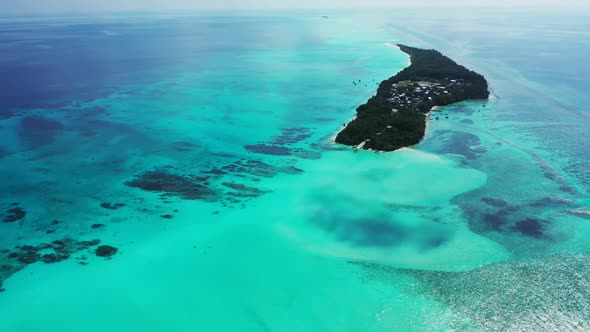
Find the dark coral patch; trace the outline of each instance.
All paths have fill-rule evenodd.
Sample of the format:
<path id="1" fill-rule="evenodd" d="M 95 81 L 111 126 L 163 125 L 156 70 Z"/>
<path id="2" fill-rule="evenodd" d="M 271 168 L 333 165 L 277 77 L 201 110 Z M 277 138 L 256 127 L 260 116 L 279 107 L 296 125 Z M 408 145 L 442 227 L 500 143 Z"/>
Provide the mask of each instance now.
<path id="1" fill-rule="evenodd" d="M 492 230 L 500 231 L 502 228 L 507 222 L 505 218 L 502 214 L 487 214 L 483 216 L 483 220 L 489 228 L 494 229 Z"/>
<path id="2" fill-rule="evenodd" d="M 566 193 L 570 194 L 574 194 L 574 195 L 578 193 L 576 189 L 574 187 L 567 185 L 563 185 L 559 187 L 560 190 Z"/>
<path id="3" fill-rule="evenodd" d="M 37 116 L 27 116 L 21 120 L 19 134 L 22 140 L 30 147 L 38 147 L 53 143 L 56 136 L 64 127 L 60 122 L 53 120 Z"/>
<path id="4" fill-rule="evenodd" d="M 556 206 L 567 206 L 572 204 L 572 201 L 570 200 L 559 197 L 544 197 L 542 198 L 537 200 L 529 204 L 529 206 L 539 207 Z"/>
<path id="5" fill-rule="evenodd" d="M 221 184 L 223 185 L 236 191 L 236 192 L 233 193 L 233 196 L 244 197 L 257 197 L 262 195 L 268 192 L 268 191 L 263 190 L 253 187 L 247 186 L 243 184 L 225 182 Z"/>
<path id="6" fill-rule="evenodd" d="M 309 159 L 316 160 L 321 158 L 321 153 L 317 151 L 301 149 L 295 149 L 293 152 L 294 156 L 303 159 Z"/>
<path id="7" fill-rule="evenodd" d="M 553 172 L 544 172 L 545 179 L 546 177 L 547 179 L 555 181 L 557 178 L 558 180 L 559 175 L 557 173 Z"/>
<path id="8" fill-rule="evenodd" d="M 446 153 L 459 154 L 470 160 L 477 159 L 479 156 L 487 151 L 485 147 L 481 145 L 481 141 L 479 137 L 473 134 L 462 132 L 447 130 L 438 130 L 435 134 L 439 136 L 447 142 L 443 147 L 440 152 Z"/>
<path id="9" fill-rule="evenodd" d="M 224 171 L 217 168 L 213 168 L 213 169 L 204 172 L 202 172 L 206 174 L 219 175 L 223 175 L 228 173 Z"/>
<path id="10" fill-rule="evenodd" d="M 315 118 L 314 121 L 322 123 L 326 122 L 330 122 L 331 123 L 337 120 L 333 118 L 317 117 L 319 118 Z"/>
<path id="11" fill-rule="evenodd" d="M 531 218 L 527 218 L 520 221 L 515 224 L 514 229 L 518 231 L 524 235 L 534 237 L 539 237 L 543 236 L 544 232 L 544 222 L 540 220 Z"/>
<path id="12" fill-rule="evenodd" d="M 10 209 L 6 211 L 6 214 L 2 220 L 3 222 L 7 223 L 11 223 L 25 218 L 26 214 L 25 210 L 19 207 L 15 207 Z"/>
<path id="13" fill-rule="evenodd" d="M 50 263 L 56 263 L 61 261 L 66 260 L 70 257 L 68 254 L 45 254 L 41 256 L 41 260 L 45 263 L 49 264 Z"/>
<path id="14" fill-rule="evenodd" d="M 80 132 L 80 136 L 87 137 L 93 137 L 97 135 L 97 133 L 90 131 L 82 131 L 84 132 Z"/>
<path id="15" fill-rule="evenodd" d="M 281 156 L 290 156 L 292 152 L 288 148 L 281 146 L 274 145 L 258 144 L 252 145 L 247 145 L 243 147 L 248 151 L 254 153 L 270 155 Z"/>
<path id="16" fill-rule="evenodd" d="M 90 247 L 98 245 L 101 240 L 83 241 L 79 241 L 68 239 L 58 240 L 48 243 L 43 243 L 35 246 L 31 245 L 24 245 L 15 247 L 14 251 L 8 253 L 7 258 L 19 263 L 19 265 L 6 265 L 12 267 L 12 271 L 8 271 L 11 273 L 4 273 L 5 275 L 9 275 L 21 269 L 26 265 L 35 263 L 41 261 L 45 263 L 56 263 L 68 259 L 72 254 L 89 248 Z M 52 251 L 48 253 L 43 253 L 41 252 Z"/>
<path id="17" fill-rule="evenodd" d="M 175 142 L 172 144 L 174 149 L 181 152 L 186 152 L 191 151 L 198 147 L 198 146 L 191 142 L 179 141 L 180 142 Z"/>
<path id="18" fill-rule="evenodd" d="M 8 119 L 16 115 L 16 113 L 12 111 L 0 109 L 0 120 Z"/>
<path id="19" fill-rule="evenodd" d="M 101 203 L 100 206 L 106 209 L 115 210 L 121 207 L 125 206 L 125 204 L 123 203 L 117 203 L 113 204 L 109 202 L 104 202 L 106 203 Z"/>
<path id="20" fill-rule="evenodd" d="M 106 245 L 102 245 L 95 249 L 95 254 L 100 257 L 110 257 L 116 254 L 118 250 L 117 248 L 112 246 Z"/>
<path id="21" fill-rule="evenodd" d="M 63 125 L 60 122 L 53 120 L 37 116 L 27 116 L 21 120 L 21 128 L 29 130 L 45 131 L 58 130 L 63 129 Z"/>
<path id="22" fill-rule="evenodd" d="M 18 254 L 17 258 L 18 262 L 25 264 L 31 264 L 36 262 L 40 260 L 41 256 L 36 250 L 28 250 L 22 252 Z"/>
<path id="23" fill-rule="evenodd" d="M 309 128 L 288 128 L 281 130 L 281 134 L 275 137 L 266 144 L 256 144 L 243 146 L 244 148 L 250 152 L 254 153 L 279 156 L 289 156 L 294 155 L 301 158 L 312 159 L 318 159 L 318 155 L 313 153 L 312 151 L 308 151 L 301 149 L 292 149 L 288 146 L 298 143 L 307 139 L 312 136 L 310 132 Z"/>
<path id="24" fill-rule="evenodd" d="M 4 149 L 6 148 L 0 147 L 0 158 L 3 158 L 9 155 L 9 154 L 8 150 Z"/>
<path id="25" fill-rule="evenodd" d="M 247 185 L 231 181 L 222 182 L 226 175 L 231 175 L 234 179 L 239 178 L 252 183 L 260 182 L 261 178 L 271 178 L 279 174 L 299 174 L 304 171 L 288 164 L 289 161 L 284 161 L 285 165 L 281 165 L 281 161 L 277 161 L 274 165 L 267 164 L 259 160 L 242 158 L 242 159 L 233 161 L 224 165 L 216 165 L 207 170 L 203 170 L 200 176 L 192 176 L 191 180 L 195 181 L 204 186 L 208 187 L 209 183 L 213 182 L 220 185 L 217 197 L 219 199 L 223 199 L 224 206 L 230 203 L 235 204 L 241 203 L 241 198 L 247 199 L 257 197 L 269 192 L 269 191 L 258 188 L 252 185 Z M 224 187 L 231 189 L 229 190 L 220 190 Z"/>
<path id="26" fill-rule="evenodd" d="M 485 197 L 481 199 L 481 201 L 491 206 L 498 207 L 504 207 L 508 206 L 508 203 L 504 200 L 502 199 Z"/>
<path id="27" fill-rule="evenodd" d="M 171 173 L 165 170 L 160 169 L 155 171 L 147 171 L 137 176 L 134 180 L 128 181 L 124 184 L 128 186 L 152 192 L 165 193 L 169 195 L 179 196 L 185 199 L 197 200 L 198 199 L 213 199 L 216 193 L 201 182 L 198 178 L 187 176 L 183 176 Z"/>
<path id="28" fill-rule="evenodd" d="M 227 173 L 242 174 L 247 174 L 258 177 L 270 178 L 275 176 L 280 173 L 287 174 L 299 174 L 304 171 L 293 166 L 273 166 L 258 160 L 247 160 L 245 161 L 237 161 L 227 165 L 222 166 L 222 170 Z"/>
<path id="29" fill-rule="evenodd" d="M 276 137 L 272 140 L 271 144 L 276 145 L 283 145 L 294 144 L 304 140 L 310 137 L 309 128 L 286 128 L 288 129 L 283 129 L 281 135 Z"/>

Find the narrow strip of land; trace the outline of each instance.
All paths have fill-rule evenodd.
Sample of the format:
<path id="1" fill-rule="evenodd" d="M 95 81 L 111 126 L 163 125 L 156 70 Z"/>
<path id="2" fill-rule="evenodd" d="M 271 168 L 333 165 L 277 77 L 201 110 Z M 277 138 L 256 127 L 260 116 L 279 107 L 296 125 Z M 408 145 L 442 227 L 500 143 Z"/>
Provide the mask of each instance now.
<path id="1" fill-rule="evenodd" d="M 462 66 L 435 50 L 430 50 L 415 48 L 399 44 L 400 49 L 410 56 L 411 65 L 392 77 L 380 83 L 377 93 L 364 104 L 356 108 L 357 115 L 337 136 L 335 141 L 341 144 L 379 151 L 392 151 L 417 144 L 424 137 L 426 125 L 426 114 L 435 106 L 441 106 L 472 99 L 485 99 L 489 97 L 488 83 L 483 76 Z"/>

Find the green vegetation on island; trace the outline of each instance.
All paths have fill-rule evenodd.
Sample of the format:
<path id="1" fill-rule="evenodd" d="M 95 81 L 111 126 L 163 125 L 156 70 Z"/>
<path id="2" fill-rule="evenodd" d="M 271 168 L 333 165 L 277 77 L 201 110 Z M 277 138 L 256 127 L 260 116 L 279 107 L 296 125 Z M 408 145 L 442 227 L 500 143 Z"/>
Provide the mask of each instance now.
<path id="1" fill-rule="evenodd" d="M 402 51 L 410 55 L 411 65 L 392 77 L 384 81 L 379 85 L 376 95 L 372 97 L 364 104 L 356 108 L 357 115 L 355 119 L 346 125 L 336 138 L 337 143 L 380 151 L 392 151 L 419 143 L 424 136 L 426 124 L 426 114 L 435 106 L 442 106 L 470 99 L 487 99 L 489 95 L 488 84 L 483 76 L 462 66 L 435 50 L 426 50 L 402 45 L 398 45 Z"/>

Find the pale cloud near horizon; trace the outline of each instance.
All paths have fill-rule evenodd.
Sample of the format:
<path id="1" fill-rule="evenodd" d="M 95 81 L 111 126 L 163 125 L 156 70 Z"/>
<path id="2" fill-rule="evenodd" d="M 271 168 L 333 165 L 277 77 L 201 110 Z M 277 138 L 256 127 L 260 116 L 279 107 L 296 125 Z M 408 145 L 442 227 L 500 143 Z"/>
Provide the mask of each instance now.
<path id="1" fill-rule="evenodd" d="M 590 0 L 470 0 L 423 0 L 419 1 L 407 0 L 211 0 L 207 1 L 175 0 L 96 0 L 92 1 L 70 0 L 20 0 L 14 1 L 0 0 L 0 13 L 32 13 L 55 12 L 93 12 L 139 11 L 214 10 L 306 9 L 330 9 L 390 7 L 414 7 L 435 6 L 439 7 L 456 6 L 479 7 L 483 6 L 494 7 L 528 7 L 532 8 L 545 7 L 552 7 L 556 9 L 562 9 L 571 6 L 589 6 Z"/>

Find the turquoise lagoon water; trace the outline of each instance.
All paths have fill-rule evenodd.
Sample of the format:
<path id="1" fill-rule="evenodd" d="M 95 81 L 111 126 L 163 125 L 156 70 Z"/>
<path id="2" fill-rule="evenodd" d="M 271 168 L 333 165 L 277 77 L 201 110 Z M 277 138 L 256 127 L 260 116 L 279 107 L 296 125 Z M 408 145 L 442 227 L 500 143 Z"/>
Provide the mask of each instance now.
<path id="1" fill-rule="evenodd" d="M 1 275 L 5 291 L 0 293 L 1 327 L 3 331 L 317 331 L 586 330 L 590 328 L 589 175 L 586 165 L 590 153 L 588 99 L 588 24 L 582 15 L 503 13 L 492 18 L 486 13 L 453 11 L 432 13 L 406 11 L 387 13 L 337 13 L 326 19 L 317 14 L 6 19 L 0 23 L 0 71 L 3 88 L 0 94 L 0 161 L 2 213 L 18 206 L 27 213 L 20 221 L 0 223 Z M 494 91 L 494 98 L 445 107 L 430 115 L 426 140 L 417 147 L 387 154 L 353 150 L 330 143 L 338 129 L 354 115 L 354 109 L 375 91 L 376 84 L 406 66 L 409 58 L 389 44 L 398 42 L 438 49 L 487 76 Z M 22 245 L 93 240 L 119 248 L 109 260 L 94 255 L 94 246 L 71 246 L 69 259 L 54 264 L 17 262 L 9 253 L 26 251 Z"/>

